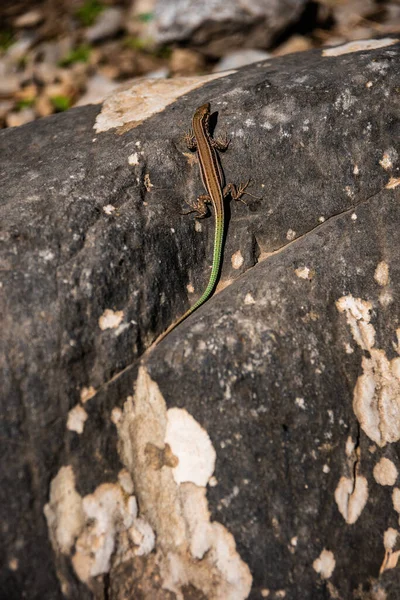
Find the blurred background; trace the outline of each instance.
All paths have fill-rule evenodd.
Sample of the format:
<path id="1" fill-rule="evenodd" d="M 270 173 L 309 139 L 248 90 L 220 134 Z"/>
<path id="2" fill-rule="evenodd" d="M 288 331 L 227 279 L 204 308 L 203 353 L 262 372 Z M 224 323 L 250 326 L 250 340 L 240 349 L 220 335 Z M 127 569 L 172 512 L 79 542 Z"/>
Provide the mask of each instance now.
<path id="1" fill-rule="evenodd" d="M 271 57 L 355 40 L 400 33 L 400 0 L 83 0 L 0 0 L 0 127 L 13 127 L 79 105 L 98 103 L 124 81 L 139 78 L 192 76 L 234 68 Z"/>

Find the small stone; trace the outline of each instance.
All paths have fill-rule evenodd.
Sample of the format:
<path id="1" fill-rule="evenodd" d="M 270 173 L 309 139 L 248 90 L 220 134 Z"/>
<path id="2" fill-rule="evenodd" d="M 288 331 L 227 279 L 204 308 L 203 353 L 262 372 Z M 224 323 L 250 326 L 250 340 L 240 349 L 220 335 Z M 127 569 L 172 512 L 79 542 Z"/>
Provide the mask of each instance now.
<path id="1" fill-rule="evenodd" d="M 87 81 L 85 94 L 79 99 L 75 106 L 80 106 L 92 104 L 102 103 L 106 96 L 110 94 L 113 90 L 117 88 L 120 84 L 112 81 L 100 74 L 96 74 Z"/>
<path id="2" fill-rule="evenodd" d="M 34 84 L 30 84 L 18 90 L 15 94 L 15 99 L 21 101 L 27 100 L 28 101 L 33 99 L 37 96 L 38 90 L 36 85 Z"/>
<path id="3" fill-rule="evenodd" d="M 159 69 L 150 72 L 146 74 L 146 78 L 149 79 L 164 79 L 169 77 L 170 76 L 170 72 L 167 66 Z"/>
<path id="4" fill-rule="evenodd" d="M 155 8 L 155 0 L 136 0 L 130 3 L 130 7 L 127 14 L 126 23 L 124 23 L 124 27 L 128 34 L 138 38 L 154 40 L 156 36 L 158 18 L 143 19 L 142 15 L 153 15 Z"/>
<path id="5" fill-rule="evenodd" d="M 302 52 L 311 48 L 313 45 L 311 40 L 303 36 L 299 35 L 294 35 L 282 44 L 273 52 L 274 56 L 282 56 L 288 54 L 299 52 Z"/>
<path id="6" fill-rule="evenodd" d="M 44 95 L 49 98 L 60 96 L 70 97 L 74 91 L 68 83 L 61 82 L 59 83 L 53 83 L 47 86 L 44 91 Z"/>
<path id="7" fill-rule="evenodd" d="M 26 108 L 17 112 L 15 111 L 8 114 L 6 118 L 6 125 L 9 127 L 16 127 L 30 122 L 35 120 L 36 116 L 35 111 L 31 108 Z"/>
<path id="8" fill-rule="evenodd" d="M 78 88 L 84 90 L 86 85 L 87 77 L 87 66 L 83 63 L 77 63 L 70 68 L 59 70 L 58 77 L 61 82 L 72 91 L 73 89 L 74 93 Z"/>
<path id="9" fill-rule="evenodd" d="M 71 37 L 67 37 L 56 41 L 42 43 L 37 47 L 35 55 L 36 55 L 36 60 L 45 65 L 54 67 L 58 67 L 58 63 L 68 55 L 73 50 L 73 43 Z"/>
<path id="10" fill-rule="evenodd" d="M 4 100 L 6 101 L 0 101 L 0 128 L 4 125 L 7 114 L 12 110 L 14 103 L 13 101 L 9 100 L 10 101 Z"/>
<path id="11" fill-rule="evenodd" d="M 27 52 L 33 45 L 37 39 L 37 34 L 34 32 L 24 32 L 15 43 L 11 45 L 8 49 L 6 53 L 6 57 L 9 62 L 13 63 L 17 63 L 24 57 Z"/>
<path id="12" fill-rule="evenodd" d="M 20 84 L 19 77 L 15 75 L 5 75 L 1 76 L 1 68 L 0 70 L 0 98 L 9 98 L 14 97 L 15 94 L 19 89 Z"/>
<path id="13" fill-rule="evenodd" d="M 28 11 L 17 17 L 14 21 L 14 26 L 18 28 L 28 28 L 33 27 L 39 24 L 43 19 L 43 14 L 38 10 L 33 9 Z"/>
<path id="14" fill-rule="evenodd" d="M 122 26 L 123 12 L 120 8 L 110 7 L 102 12 L 97 19 L 94 25 L 87 29 L 85 35 L 86 40 L 91 43 L 104 39 L 112 37 L 118 33 Z"/>
<path id="15" fill-rule="evenodd" d="M 173 50 L 170 60 L 170 67 L 172 75 L 190 75 L 199 73 L 204 69 L 205 65 L 204 57 L 199 53 L 189 49 L 177 48 Z"/>
<path id="16" fill-rule="evenodd" d="M 242 50 L 234 51 L 227 54 L 220 60 L 214 68 L 212 72 L 217 72 L 239 68 L 256 62 L 260 62 L 271 58 L 271 54 L 260 50 L 252 49 L 244 49 Z"/>
<path id="17" fill-rule="evenodd" d="M 38 116 L 43 117 L 48 116 L 54 112 L 54 107 L 49 98 L 43 95 L 36 100 L 35 105 L 35 109 L 38 115 Z"/>
<path id="18" fill-rule="evenodd" d="M 57 68 L 53 66 L 46 63 L 33 64 L 33 72 L 35 80 L 42 84 L 48 84 L 53 83 L 57 76 L 58 70 Z"/>

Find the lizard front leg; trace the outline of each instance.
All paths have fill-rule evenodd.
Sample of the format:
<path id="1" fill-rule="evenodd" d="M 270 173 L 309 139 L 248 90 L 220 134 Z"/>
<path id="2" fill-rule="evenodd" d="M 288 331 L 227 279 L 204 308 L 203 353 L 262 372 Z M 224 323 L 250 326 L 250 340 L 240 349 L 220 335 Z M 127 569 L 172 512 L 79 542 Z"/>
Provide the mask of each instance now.
<path id="1" fill-rule="evenodd" d="M 234 184 L 230 183 L 225 186 L 223 190 L 223 196 L 225 197 L 230 194 L 233 200 L 239 200 L 243 203 L 246 204 L 242 197 L 245 194 L 253 197 L 259 199 L 259 198 L 250 193 L 246 191 L 246 189 L 250 183 L 250 179 L 245 183 L 240 183 L 237 188 Z"/>
<path id="2" fill-rule="evenodd" d="M 189 150 L 193 151 L 197 150 L 197 141 L 195 137 L 194 133 L 192 129 L 190 129 L 190 130 L 184 133 L 183 138 L 184 143 L 185 143 Z"/>
<path id="3" fill-rule="evenodd" d="M 194 202 L 188 201 L 185 202 L 191 207 L 191 210 L 186 211 L 180 214 L 186 215 L 194 212 L 197 213 L 195 218 L 203 218 L 207 216 L 208 212 L 207 204 L 211 203 L 212 201 L 209 195 L 204 194 L 199 196 Z"/>
<path id="4" fill-rule="evenodd" d="M 225 151 L 228 147 L 230 143 L 230 138 L 229 140 L 225 134 L 223 137 L 211 138 L 212 137 L 209 138 L 211 145 L 219 151 Z"/>

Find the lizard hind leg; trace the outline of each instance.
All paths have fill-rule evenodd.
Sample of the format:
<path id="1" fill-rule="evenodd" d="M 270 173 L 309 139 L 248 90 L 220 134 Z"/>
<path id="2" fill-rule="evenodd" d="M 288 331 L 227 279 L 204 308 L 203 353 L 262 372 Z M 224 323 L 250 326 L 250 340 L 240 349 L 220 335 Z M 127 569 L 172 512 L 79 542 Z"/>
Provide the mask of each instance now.
<path id="1" fill-rule="evenodd" d="M 192 202 L 190 201 L 186 201 L 191 208 L 191 209 L 180 214 L 186 215 L 192 213 L 197 213 L 195 218 L 202 218 L 206 217 L 208 213 L 208 209 L 207 204 L 211 203 L 211 199 L 209 195 L 204 194 L 199 196 L 196 200 Z"/>

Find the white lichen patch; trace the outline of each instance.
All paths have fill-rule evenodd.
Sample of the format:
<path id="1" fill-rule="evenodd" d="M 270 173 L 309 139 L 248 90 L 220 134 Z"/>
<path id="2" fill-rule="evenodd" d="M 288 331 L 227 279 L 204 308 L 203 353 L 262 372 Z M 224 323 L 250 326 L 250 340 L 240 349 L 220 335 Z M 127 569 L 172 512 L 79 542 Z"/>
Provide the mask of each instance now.
<path id="1" fill-rule="evenodd" d="M 135 152 L 128 156 L 128 164 L 131 166 L 135 166 L 139 165 L 139 156 L 138 152 Z"/>
<path id="2" fill-rule="evenodd" d="M 382 564 L 380 570 L 380 574 L 389 569 L 396 567 L 400 556 L 400 551 L 398 550 L 394 552 L 394 550 L 397 540 L 398 535 L 398 531 L 392 528 L 388 528 L 384 533 L 384 540 L 385 556 Z"/>
<path id="3" fill-rule="evenodd" d="M 382 287 L 387 285 L 389 281 L 389 268 L 388 264 L 384 261 L 381 261 L 377 266 L 375 270 L 374 277 L 375 281 Z"/>
<path id="4" fill-rule="evenodd" d="M 289 228 L 286 234 L 286 238 L 288 241 L 292 241 L 296 238 L 296 234 L 297 235 L 295 231 Z"/>
<path id="5" fill-rule="evenodd" d="M 344 89 L 338 96 L 334 103 L 335 108 L 342 111 L 346 111 L 350 109 L 357 101 L 356 97 L 352 95 L 350 89 Z"/>
<path id="6" fill-rule="evenodd" d="M 176 483 L 191 482 L 199 486 L 206 486 L 214 471 L 215 466 L 216 454 L 209 437 L 207 433 L 185 409 L 172 408 L 167 411 L 167 422 L 165 439 L 165 443 L 169 445 L 173 454 L 178 460 L 177 466 L 173 468 L 173 475 Z"/>
<path id="7" fill-rule="evenodd" d="M 54 252 L 49 249 L 45 249 L 38 252 L 40 258 L 41 258 L 47 262 L 52 261 L 55 257 L 55 256 Z"/>
<path id="8" fill-rule="evenodd" d="M 383 155 L 382 159 L 379 162 L 380 165 L 386 170 L 388 170 L 392 168 L 393 166 L 393 164 L 390 156 L 386 151 Z"/>
<path id="9" fill-rule="evenodd" d="M 149 523 L 142 518 L 138 517 L 140 518 L 135 519 L 132 527 L 128 530 L 129 537 L 136 547 L 134 554 L 139 556 L 143 556 L 148 554 L 153 551 L 155 544 L 155 535 Z"/>
<path id="10" fill-rule="evenodd" d="M 17 571 L 19 567 L 19 563 L 18 559 L 14 558 L 11 558 L 8 563 L 8 568 L 12 571 Z"/>
<path id="11" fill-rule="evenodd" d="M 392 372 L 395 377 L 400 381 L 400 357 L 396 357 L 398 358 L 394 358 L 390 363 L 392 368 Z"/>
<path id="12" fill-rule="evenodd" d="M 235 269 L 240 269 L 244 262 L 244 259 L 242 254 L 239 249 L 238 251 L 233 254 L 232 253 L 231 261 L 232 267 Z"/>
<path id="13" fill-rule="evenodd" d="M 295 103 L 292 97 L 288 97 L 282 101 L 269 103 L 262 108 L 262 115 L 260 119 L 261 126 L 268 131 L 272 130 L 275 125 L 283 125 L 290 122 L 292 113 L 295 109 Z"/>
<path id="14" fill-rule="evenodd" d="M 393 491 L 392 498 L 393 506 L 395 511 L 400 514 L 400 489 L 398 488 L 394 488 Z"/>
<path id="15" fill-rule="evenodd" d="M 126 84 L 106 98 L 102 106 L 102 110 L 96 119 L 94 127 L 96 133 L 108 131 L 110 129 L 124 126 L 135 127 L 153 115 L 162 111 L 169 105 L 192 90 L 201 87 L 207 82 L 230 75 L 236 71 L 227 71 L 219 73 L 193 77 L 183 77 L 171 79 L 140 79 L 133 84 Z"/>
<path id="16" fill-rule="evenodd" d="M 400 178 L 391 177 L 385 187 L 387 189 L 393 189 L 397 188 L 400 184 Z"/>
<path id="17" fill-rule="evenodd" d="M 75 553 L 72 558 L 72 563 L 75 571 L 80 580 L 87 583 L 94 577 L 109 572 L 113 557 L 114 564 L 124 562 L 135 555 L 142 555 L 151 552 L 154 547 L 155 537 L 150 525 L 137 517 L 137 504 L 134 496 L 127 496 L 119 484 L 103 483 L 93 493 L 83 497 L 82 504 L 85 520 L 84 526 L 75 544 Z"/>
<path id="18" fill-rule="evenodd" d="M 365 433 L 376 443 L 381 447 L 400 440 L 400 380 L 397 376 L 397 358 L 389 361 L 383 350 L 371 348 L 370 353 L 370 358 L 362 357 L 363 374 L 359 376 L 354 390 L 353 403 L 353 409 L 360 424 Z"/>
<path id="19" fill-rule="evenodd" d="M 358 40 L 347 43 L 336 47 L 325 49 L 321 52 L 323 57 L 331 57 L 340 56 L 344 54 L 370 50 L 386 47 L 394 44 L 398 42 L 399 40 L 392 38 L 383 38 L 381 39 L 376 39 Z"/>
<path id="20" fill-rule="evenodd" d="M 370 323 L 371 316 L 372 304 L 359 298 L 348 295 L 340 298 L 336 303 L 336 306 L 340 313 L 345 313 L 347 321 L 350 327 L 353 337 L 356 342 L 362 349 L 368 350 L 375 344 L 375 331 L 373 327 Z"/>
<path id="21" fill-rule="evenodd" d="M 220 500 L 220 505 L 226 507 L 230 506 L 231 502 L 239 495 L 240 491 L 239 487 L 237 486 L 233 486 L 232 491 Z"/>
<path id="22" fill-rule="evenodd" d="M 130 328 L 132 324 L 135 324 L 135 321 L 131 321 L 127 323 L 122 323 L 117 327 L 115 331 L 115 335 L 118 337 L 120 335 L 125 331 Z"/>
<path id="23" fill-rule="evenodd" d="M 80 392 L 80 399 L 83 404 L 85 404 L 85 403 L 96 395 L 96 389 L 92 386 L 88 386 L 90 387 L 83 387 Z"/>
<path id="24" fill-rule="evenodd" d="M 313 565 L 314 570 L 321 575 L 321 579 L 329 579 L 335 569 L 336 563 L 333 552 L 329 551 L 330 550 L 323 549 L 321 553 L 318 558 L 314 560 Z"/>
<path id="25" fill-rule="evenodd" d="M 254 298 L 251 293 L 247 293 L 244 299 L 244 304 L 247 305 L 252 305 L 256 303 L 255 299 Z"/>
<path id="26" fill-rule="evenodd" d="M 315 273 L 314 270 L 304 266 L 305 267 L 300 267 L 294 270 L 297 277 L 304 279 L 310 280 L 314 277 Z"/>
<path id="27" fill-rule="evenodd" d="M 340 513 L 348 524 L 354 524 L 362 513 L 368 498 L 368 487 L 367 478 L 356 474 L 355 480 L 342 476 L 335 491 L 335 499 Z"/>
<path id="28" fill-rule="evenodd" d="M 154 187 L 154 184 L 152 184 L 149 173 L 146 173 L 144 176 L 143 182 L 147 192 L 151 192 L 151 188 Z"/>
<path id="29" fill-rule="evenodd" d="M 393 301 L 393 296 L 391 292 L 387 289 L 384 289 L 379 295 L 379 301 L 380 305 L 384 308 L 390 305 Z"/>
<path id="30" fill-rule="evenodd" d="M 368 351 L 370 357 L 364 356 L 362 360 L 363 374 L 358 378 L 353 395 L 353 410 L 364 432 L 376 443 L 382 447 L 389 443 L 394 442 L 400 439 L 400 380 L 398 376 L 398 357 L 390 361 L 383 350 L 374 348 L 375 340 L 375 331 L 370 321 L 370 314 L 372 307 L 370 303 L 350 296 L 346 296 L 339 299 L 336 304 L 339 311 L 345 313 L 355 341 L 362 349 Z"/>
<path id="31" fill-rule="evenodd" d="M 110 204 L 108 204 L 103 207 L 104 214 L 111 215 L 114 211 L 115 213 L 116 207 Z"/>
<path id="32" fill-rule="evenodd" d="M 229 278 L 230 279 L 220 280 L 215 291 L 216 294 L 220 293 L 223 290 L 231 285 L 234 281 L 233 279 Z"/>
<path id="33" fill-rule="evenodd" d="M 346 455 L 348 458 L 352 458 L 355 450 L 355 443 L 351 436 L 348 436 L 347 441 L 346 439 L 345 451 Z"/>
<path id="34" fill-rule="evenodd" d="M 103 331 L 109 329 L 116 329 L 121 323 L 124 317 L 123 311 L 114 311 L 110 309 L 106 309 L 103 314 L 98 320 L 99 326 Z"/>
<path id="35" fill-rule="evenodd" d="M 210 537 L 212 534 L 212 525 L 210 522 L 210 516 L 206 496 L 206 488 L 187 483 L 181 487 L 181 497 L 183 501 L 183 511 L 185 519 L 190 529 L 190 551 L 191 555 L 194 559 L 201 560 L 210 548 Z"/>
<path id="36" fill-rule="evenodd" d="M 81 405 L 78 404 L 70 410 L 68 414 L 67 423 L 67 429 L 74 431 L 79 434 L 83 433 L 85 421 L 88 419 L 88 415 L 84 409 Z"/>
<path id="37" fill-rule="evenodd" d="M 383 457 L 375 466 L 373 470 L 373 474 L 375 479 L 378 484 L 382 485 L 393 486 L 396 482 L 398 474 L 397 468 L 393 462 L 387 458 Z"/>
<path id="38" fill-rule="evenodd" d="M 121 458 L 135 482 L 135 488 L 141 500 L 141 505 L 156 536 L 154 555 L 160 570 L 161 587 L 174 593 L 179 598 L 183 597 L 183 588 L 192 585 L 207 598 L 223 598 L 229 600 L 245 600 L 250 592 L 252 580 L 249 568 L 239 556 L 234 539 L 227 529 L 218 523 L 210 521 L 205 484 L 209 478 L 210 466 L 213 461 L 210 442 L 206 431 L 185 410 L 173 408 L 167 411 L 164 399 L 157 385 L 149 376 L 145 368 L 141 366 L 135 389 L 135 396 L 126 402 L 123 417 L 118 425 Z M 185 453 L 189 451 L 202 454 L 200 464 L 206 457 L 207 470 L 199 469 L 196 457 L 189 457 L 197 478 L 198 471 L 202 472 L 200 485 L 195 484 L 192 480 L 178 483 L 173 475 L 178 462 L 186 461 Z M 184 430 L 187 426 L 195 440 L 188 440 Z M 184 479 L 193 479 L 187 469 Z"/>
<path id="39" fill-rule="evenodd" d="M 148 523 L 143 519 L 139 518 L 135 520 L 134 526 L 130 530 L 130 536 L 133 542 L 137 547 L 135 554 L 139 556 L 143 556 L 153 551 L 156 539 L 154 532 Z"/>
<path id="40" fill-rule="evenodd" d="M 132 495 L 134 491 L 134 485 L 130 474 L 128 470 L 126 469 L 122 469 L 118 474 L 118 480 L 121 486 L 125 493 L 129 494 L 127 495 Z"/>
<path id="41" fill-rule="evenodd" d="M 296 405 L 303 410 L 307 409 L 305 403 L 304 398 L 298 397 L 296 397 L 295 402 Z"/>
<path id="42" fill-rule="evenodd" d="M 393 550 L 395 546 L 397 539 L 398 535 L 398 531 L 394 528 L 390 528 L 384 532 L 384 544 L 385 550 Z"/>
<path id="43" fill-rule="evenodd" d="M 49 503 L 44 507 L 52 545 L 55 553 L 70 554 L 73 550 L 72 563 L 76 574 L 81 581 L 89 584 L 93 577 L 109 572 L 110 568 L 135 556 L 149 553 L 154 549 L 155 538 L 153 530 L 147 521 L 137 517 L 137 505 L 136 498 L 128 493 L 132 487 L 129 473 L 121 472 L 119 478 L 123 485 L 112 483 L 101 484 L 93 493 L 82 498 L 75 488 L 75 479 L 72 466 L 62 468 L 51 483 Z"/>
<path id="44" fill-rule="evenodd" d="M 116 425 L 121 420 L 122 416 L 122 410 L 118 407 L 114 407 L 111 412 L 111 421 Z"/>
<path id="45" fill-rule="evenodd" d="M 73 470 L 71 466 L 66 466 L 61 468 L 56 476 L 52 481 L 50 487 L 50 496 L 49 501 L 44 508 L 44 512 L 47 522 L 51 542 L 54 549 L 57 553 L 68 554 L 71 550 L 76 539 L 83 527 L 84 523 L 84 514 L 82 504 L 82 498 L 75 488 L 75 478 Z"/>

